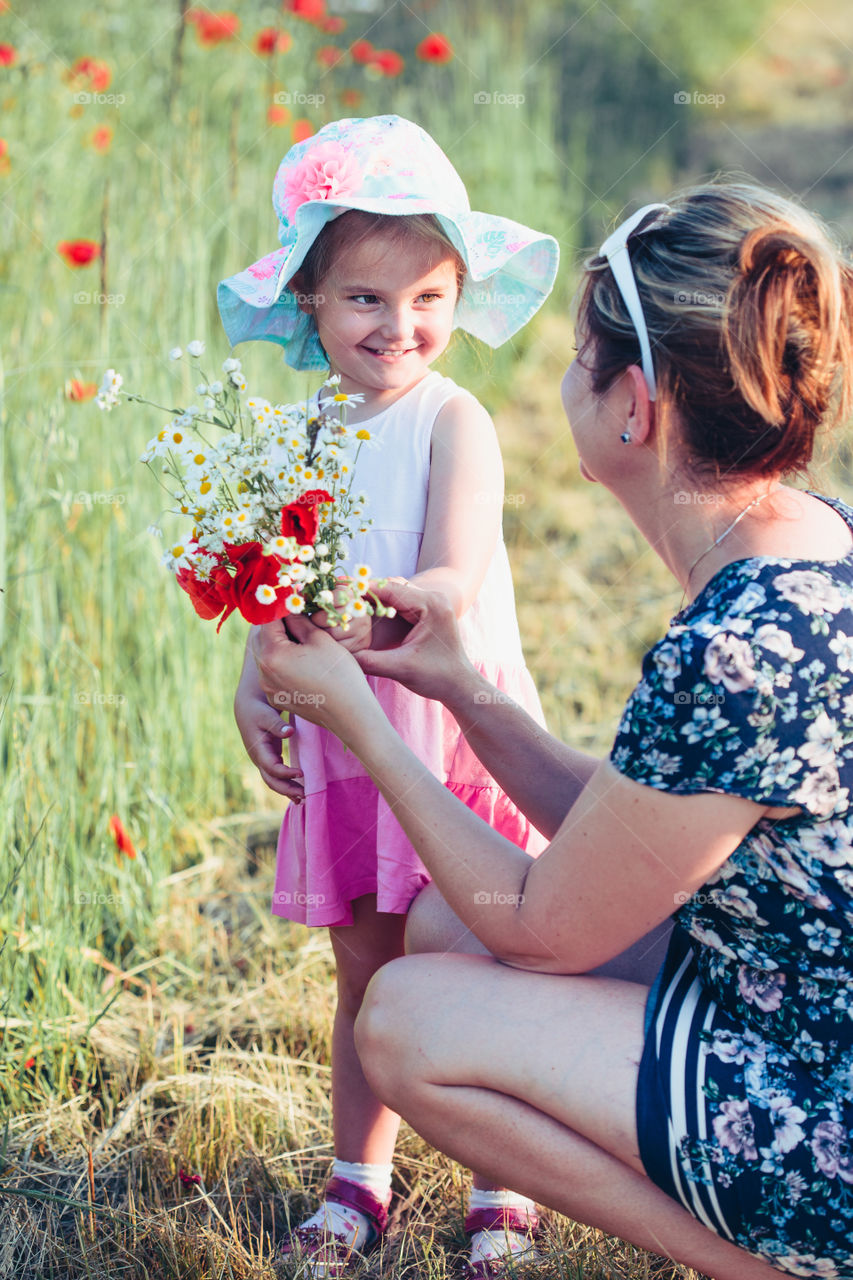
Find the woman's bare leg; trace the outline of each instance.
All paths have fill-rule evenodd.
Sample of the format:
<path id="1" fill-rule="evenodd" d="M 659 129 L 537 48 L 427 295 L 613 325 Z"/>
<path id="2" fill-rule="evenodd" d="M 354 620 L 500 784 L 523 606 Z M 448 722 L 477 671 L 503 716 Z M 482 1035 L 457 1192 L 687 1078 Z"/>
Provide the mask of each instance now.
<path id="1" fill-rule="evenodd" d="M 643 1043 L 643 1016 L 647 989 L 641 985 L 603 977 L 544 975 L 512 969 L 483 956 L 409 956 L 386 967 L 371 983 L 356 1030 L 356 1041 L 367 1077 L 375 1091 L 432 1144 L 496 1182 L 510 1182 L 522 1192 L 568 1216 L 722 1280 L 772 1280 L 779 1272 L 712 1233 L 645 1177 L 639 1158 L 634 1111 L 637 1071 Z"/>

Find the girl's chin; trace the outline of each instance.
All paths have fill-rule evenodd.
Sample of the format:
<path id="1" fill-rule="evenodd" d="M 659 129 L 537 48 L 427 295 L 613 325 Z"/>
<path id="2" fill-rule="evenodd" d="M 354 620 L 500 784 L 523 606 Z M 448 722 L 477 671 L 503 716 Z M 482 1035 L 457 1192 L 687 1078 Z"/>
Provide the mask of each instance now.
<path id="1" fill-rule="evenodd" d="M 597 479 L 588 470 L 583 460 L 579 460 L 579 471 L 583 479 L 591 483 L 598 483 Z"/>

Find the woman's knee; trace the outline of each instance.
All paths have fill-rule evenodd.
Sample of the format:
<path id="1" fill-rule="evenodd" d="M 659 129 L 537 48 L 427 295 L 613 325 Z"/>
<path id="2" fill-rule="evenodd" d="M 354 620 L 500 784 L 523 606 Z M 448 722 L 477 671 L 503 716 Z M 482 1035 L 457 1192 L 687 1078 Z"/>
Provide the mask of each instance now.
<path id="1" fill-rule="evenodd" d="M 387 1102 L 409 1069 L 407 1063 L 414 1038 L 413 1014 L 418 1006 L 406 957 L 388 963 L 374 975 L 366 991 L 355 1025 L 355 1045 L 366 1077 L 377 1096 Z"/>

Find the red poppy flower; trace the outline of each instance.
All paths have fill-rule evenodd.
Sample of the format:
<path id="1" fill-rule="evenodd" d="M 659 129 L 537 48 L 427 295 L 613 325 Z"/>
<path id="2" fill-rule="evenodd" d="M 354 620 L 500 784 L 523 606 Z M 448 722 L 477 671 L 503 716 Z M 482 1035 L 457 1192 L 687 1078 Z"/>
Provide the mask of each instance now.
<path id="1" fill-rule="evenodd" d="M 339 34 L 346 28 L 346 21 L 343 17 L 337 16 L 327 16 L 321 24 L 323 31 L 329 34 Z"/>
<path id="2" fill-rule="evenodd" d="M 31 1070 L 35 1066 L 36 1062 L 35 1057 L 30 1057 L 25 1061 L 24 1066 L 24 1070 Z"/>
<path id="3" fill-rule="evenodd" d="M 118 850 L 126 855 L 129 859 L 135 859 L 137 855 L 135 848 L 120 818 L 114 814 L 109 818 L 109 829 L 115 841 Z"/>
<path id="4" fill-rule="evenodd" d="M 212 571 L 210 579 L 198 579 L 193 569 L 185 567 L 178 571 L 176 578 L 178 584 L 189 596 L 197 614 L 204 619 L 209 620 L 217 617 L 228 604 L 230 595 L 230 577 L 224 568 L 218 566 Z"/>
<path id="5" fill-rule="evenodd" d="M 334 502 L 334 498 L 327 491 L 320 489 L 306 492 L 293 502 L 283 507 L 281 519 L 281 534 L 287 537 L 295 537 L 300 544 L 313 544 L 316 539 L 319 522 L 319 504 Z"/>
<path id="6" fill-rule="evenodd" d="M 238 608 L 243 617 L 251 624 L 256 625 L 273 621 L 284 616 L 288 611 L 285 602 L 288 592 L 279 589 L 275 598 L 270 604 L 263 604 L 257 597 L 257 589 L 262 586 L 278 588 L 278 573 L 285 561 L 278 556 L 264 554 L 261 542 L 255 541 L 238 545 L 226 545 L 226 553 L 236 572 L 230 581 L 230 591 L 228 605 L 217 630 L 234 609 Z"/>
<path id="7" fill-rule="evenodd" d="M 91 92 L 103 92 L 108 88 L 112 78 L 112 72 L 107 63 L 102 60 L 86 56 L 79 58 L 73 64 L 70 71 L 70 80 L 86 82 Z"/>
<path id="8" fill-rule="evenodd" d="M 376 53 L 375 49 L 371 42 L 365 39 L 361 39 L 354 42 L 350 48 L 350 53 L 354 62 L 365 65 L 372 61 Z"/>
<path id="9" fill-rule="evenodd" d="M 422 61 L 440 64 L 448 62 L 453 58 L 454 54 L 451 44 L 445 36 L 436 32 L 424 38 L 418 45 L 415 51 L 417 57 Z"/>
<path id="10" fill-rule="evenodd" d="M 0 66 L 13 66 L 17 60 L 17 50 L 12 44 L 4 43 L 0 45 Z"/>
<path id="11" fill-rule="evenodd" d="M 179 1177 L 182 1184 L 187 1187 L 198 1185 L 201 1183 L 201 1176 L 198 1174 L 189 1174 L 184 1168 L 180 1168 L 179 1173 Z"/>
<path id="12" fill-rule="evenodd" d="M 294 121 L 292 128 L 292 137 L 293 143 L 298 143 L 303 141 L 312 136 L 315 132 L 315 127 L 311 121 L 305 118 L 301 118 Z"/>
<path id="13" fill-rule="evenodd" d="M 403 71 L 405 64 L 404 60 L 400 54 L 392 50 L 382 50 L 377 52 L 371 60 L 370 65 L 376 68 L 386 77 L 396 77 Z"/>
<path id="14" fill-rule="evenodd" d="M 85 383 L 76 379 L 71 379 L 66 385 L 65 393 L 68 400 L 75 402 L 83 402 L 92 399 L 97 393 L 99 384 L 95 382 Z"/>
<path id="15" fill-rule="evenodd" d="M 88 265 L 100 256 L 100 246 L 96 241 L 84 239 L 60 242 L 57 247 L 57 252 L 62 255 L 69 266 L 76 268 Z"/>
<path id="16" fill-rule="evenodd" d="M 267 121 L 270 125 L 277 126 L 282 126 L 289 123 L 292 114 L 289 108 L 279 104 L 271 104 L 267 111 Z"/>
<path id="17" fill-rule="evenodd" d="M 320 46 L 316 52 L 317 61 L 322 65 L 330 68 L 333 67 L 342 61 L 344 57 L 344 51 L 337 46 L 333 45 Z"/>
<path id="18" fill-rule="evenodd" d="M 354 108 L 359 106 L 364 95 L 359 91 L 355 89 L 345 89 L 340 94 L 341 104 L 349 108 Z"/>
<path id="19" fill-rule="evenodd" d="M 196 25 L 199 42 L 206 46 L 213 46 L 233 39 L 239 31 L 240 21 L 237 15 L 230 11 L 216 12 L 203 12 L 196 17 Z"/>
<path id="20" fill-rule="evenodd" d="M 8 173 L 11 167 L 8 149 L 8 142 L 4 139 L 0 137 L 0 174 Z"/>
<path id="21" fill-rule="evenodd" d="M 91 144 L 94 149 L 102 153 L 109 150 L 113 137 L 113 131 L 111 126 L 103 125 L 96 128 L 91 135 Z"/>
<path id="22" fill-rule="evenodd" d="M 292 38 L 289 32 L 281 31 L 272 27 L 260 30 L 255 37 L 254 46 L 255 52 L 262 56 L 270 56 L 276 53 L 286 53 L 292 45 Z"/>
<path id="23" fill-rule="evenodd" d="M 284 0 L 284 8 L 295 16 L 309 22 L 319 22 L 326 17 L 325 0 Z"/>

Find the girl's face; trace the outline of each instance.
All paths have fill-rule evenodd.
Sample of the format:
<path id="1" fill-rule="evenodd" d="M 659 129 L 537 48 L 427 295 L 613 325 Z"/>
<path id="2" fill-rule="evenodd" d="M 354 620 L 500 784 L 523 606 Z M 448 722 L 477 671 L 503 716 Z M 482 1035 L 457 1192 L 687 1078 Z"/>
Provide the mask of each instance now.
<path id="1" fill-rule="evenodd" d="M 363 394 L 365 406 L 380 410 L 400 397 L 424 377 L 432 362 L 445 350 L 450 339 L 458 291 L 455 259 L 450 254 L 436 262 L 435 248 L 414 238 L 391 242 L 378 233 L 340 251 L 332 267 L 320 285 L 312 312 L 333 373 L 340 374 L 343 391 Z"/>

